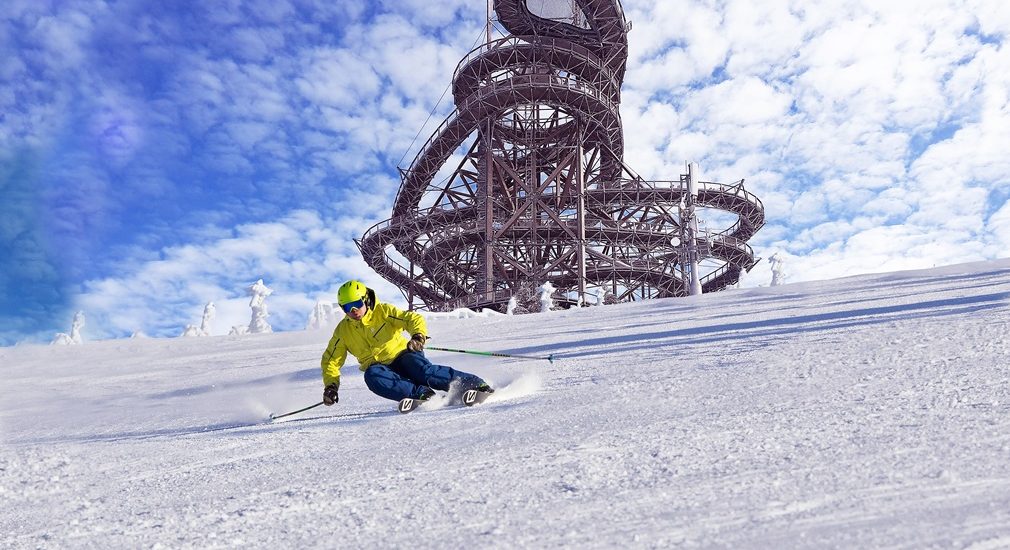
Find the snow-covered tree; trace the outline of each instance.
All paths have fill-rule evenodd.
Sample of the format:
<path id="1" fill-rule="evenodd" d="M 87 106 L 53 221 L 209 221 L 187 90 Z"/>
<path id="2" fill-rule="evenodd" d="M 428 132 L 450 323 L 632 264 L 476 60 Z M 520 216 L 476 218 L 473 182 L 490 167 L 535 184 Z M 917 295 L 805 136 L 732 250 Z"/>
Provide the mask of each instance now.
<path id="1" fill-rule="evenodd" d="M 772 277 L 771 286 L 777 286 L 782 285 L 786 277 L 784 266 L 785 261 L 777 252 L 768 259 L 771 265 Z"/>
<path id="2" fill-rule="evenodd" d="M 209 336 L 211 332 L 211 325 L 216 315 L 216 308 L 213 302 L 208 302 L 204 309 L 200 330 L 203 336 Z"/>
<path id="3" fill-rule="evenodd" d="M 310 315 L 307 323 L 306 330 L 315 330 L 329 327 L 339 320 L 336 313 L 339 309 L 336 304 L 326 302 L 319 300 L 315 305 Z"/>
<path id="4" fill-rule="evenodd" d="M 519 284 L 515 291 L 515 293 L 509 301 L 515 300 L 515 305 L 512 309 L 512 314 L 518 315 L 540 311 L 540 294 L 536 282 L 532 280 L 526 280 Z"/>
<path id="5" fill-rule="evenodd" d="M 216 309 L 212 301 L 205 306 L 200 327 L 190 324 L 187 325 L 184 330 L 182 336 L 185 337 L 191 337 L 210 336 L 211 325 L 216 313 Z"/>
<path id="6" fill-rule="evenodd" d="M 534 281 L 528 280 L 519 285 L 515 295 L 511 297 L 507 306 L 506 313 L 510 315 L 515 314 L 523 314 L 537 312 L 548 311 L 554 308 L 554 303 L 552 295 L 556 290 L 550 282 L 546 282 L 538 287 Z"/>
<path id="7" fill-rule="evenodd" d="M 556 288 L 548 281 L 539 287 L 540 295 L 540 311 L 544 312 L 552 310 L 554 307 L 554 303 L 552 295 Z"/>
<path id="8" fill-rule="evenodd" d="M 85 325 L 85 314 L 81 311 L 77 311 L 73 317 L 71 331 L 69 335 L 65 333 L 57 333 L 50 345 L 76 345 L 83 344 L 83 338 L 81 334 L 81 330 Z"/>
<path id="9" fill-rule="evenodd" d="M 267 321 L 269 313 L 265 303 L 265 299 L 272 294 L 273 290 L 269 288 L 264 284 L 262 279 L 260 279 L 248 288 L 248 292 L 251 296 L 250 306 L 252 310 L 252 317 L 248 329 L 248 333 L 256 334 L 259 333 L 272 333 L 272 328 Z"/>

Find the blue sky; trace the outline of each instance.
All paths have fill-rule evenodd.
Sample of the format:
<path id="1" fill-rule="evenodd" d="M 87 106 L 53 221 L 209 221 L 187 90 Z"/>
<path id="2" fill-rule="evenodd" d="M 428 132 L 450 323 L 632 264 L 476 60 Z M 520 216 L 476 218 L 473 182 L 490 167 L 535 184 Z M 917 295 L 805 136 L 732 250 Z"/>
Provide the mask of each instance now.
<path id="1" fill-rule="evenodd" d="M 142 2 L 13 0 L 0 7 L 0 298 L 0 345 L 50 340 L 56 331 L 67 331 L 76 308 L 87 313 L 86 338 L 120 338 L 137 331 L 159 336 L 177 336 L 188 323 L 198 323 L 206 301 L 217 304 L 216 334 L 249 321 L 247 287 L 261 277 L 275 291 L 268 301 L 275 330 L 301 329 L 316 299 L 329 299 L 345 278 L 361 278 L 392 300 L 399 293 L 365 266 L 351 240 L 388 215 L 399 183 L 395 168 L 453 108 L 447 96 L 429 119 L 457 64 L 481 33 L 485 2 L 411 0 L 364 3 L 298 1 Z M 714 2 L 627 0 L 630 54 L 622 101 L 629 164 L 646 178 L 675 179 L 688 159 L 700 163 L 704 180 L 735 181 L 745 177 L 749 189 L 765 201 L 769 223 L 752 242 L 760 257 L 780 253 L 791 282 L 1010 256 L 1010 106 L 1009 11 L 998 1 L 817 2 Z M 744 287 L 769 283 L 770 271 L 764 262 L 743 280 Z"/>

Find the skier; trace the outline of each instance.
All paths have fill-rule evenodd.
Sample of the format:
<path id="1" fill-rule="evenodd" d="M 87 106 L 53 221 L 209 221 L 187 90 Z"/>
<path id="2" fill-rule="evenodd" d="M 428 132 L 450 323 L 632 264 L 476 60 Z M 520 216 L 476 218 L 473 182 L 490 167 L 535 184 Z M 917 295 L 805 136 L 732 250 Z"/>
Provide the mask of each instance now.
<path id="1" fill-rule="evenodd" d="M 472 389 L 491 394 L 493 389 L 480 377 L 444 366 L 432 364 L 422 352 L 428 336 L 424 318 L 416 312 L 401 310 L 392 305 L 376 301 L 375 292 L 359 281 L 351 280 L 343 284 L 338 291 L 338 302 L 346 315 L 338 324 L 321 359 L 324 390 L 323 401 L 327 407 L 337 402 L 341 368 L 349 351 L 357 358 L 367 386 L 372 392 L 382 397 L 398 401 L 407 397 L 424 401 L 435 395 L 435 390 L 448 391 L 451 383 L 456 383 L 460 392 Z M 403 334 L 404 330 L 411 335 L 409 341 Z"/>

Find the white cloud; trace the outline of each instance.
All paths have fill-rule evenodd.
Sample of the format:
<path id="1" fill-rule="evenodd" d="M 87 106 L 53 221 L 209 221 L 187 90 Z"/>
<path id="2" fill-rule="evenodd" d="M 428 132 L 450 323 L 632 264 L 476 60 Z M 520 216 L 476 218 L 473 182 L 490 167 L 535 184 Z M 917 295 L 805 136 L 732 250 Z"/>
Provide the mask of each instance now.
<path id="1" fill-rule="evenodd" d="M 276 52 L 284 47 L 285 40 L 282 32 L 275 28 L 250 27 L 236 28 L 230 33 L 233 46 L 232 52 L 240 59 L 248 61 L 266 61 Z"/>
<path id="2" fill-rule="evenodd" d="M 58 16 L 46 15 L 38 18 L 30 28 L 30 33 L 37 43 L 42 45 L 43 49 L 39 54 L 43 57 L 46 64 L 54 69 L 71 69 L 80 66 L 83 62 L 88 51 L 84 43 L 90 36 L 92 29 L 92 18 L 77 10 L 70 10 Z"/>
<path id="3" fill-rule="evenodd" d="M 293 17 L 295 13 L 295 8 L 287 0 L 252 0 L 247 2 L 248 8 L 247 13 L 254 15 L 258 20 L 276 24 L 283 23 Z"/>
<path id="4" fill-rule="evenodd" d="M 303 75 L 297 82 L 298 88 L 307 99 L 315 104 L 345 109 L 361 105 L 361 100 L 372 97 L 379 91 L 380 79 L 372 65 L 360 59 L 351 51 L 344 49 L 320 49 L 310 53 L 303 62 L 306 68 Z"/>
<path id="5" fill-rule="evenodd" d="M 740 127 L 755 125 L 765 126 L 780 121 L 787 113 L 791 103 L 791 97 L 787 94 L 777 91 L 769 84 L 754 76 L 747 76 L 717 83 L 690 95 L 684 103 L 683 113 L 688 119 L 692 127 L 711 131 L 725 124 Z M 721 106 L 715 110 L 712 106 Z"/>
<path id="6" fill-rule="evenodd" d="M 806 25 L 786 2 L 764 2 L 760 4 L 749 2 L 732 2 L 726 7 L 723 26 L 725 33 L 722 39 L 727 42 L 730 51 L 726 66 L 729 75 L 780 74 L 789 71 L 789 61 L 802 49 Z"/>
<path id="7" fill-rule="evenodd" d="M 988 35 L 1003 36 L 1010 34 L 1010 13 L 1006 8 L 1006 4 L 1001 0 L 972 0 L 967 3 L 968 11 L 976 15 L 977 20 L 980 32 Z"/>
<path id="8" fill-rule="evenodd" d="M 415 24 L 430 31 L 442 32 L 460 19 L 470 20 L 483 19 L 485 12 L 485 4 L 481 2 L 474 2 L 470 0 L 442 0 L 435 2 L 428 0 L 382 0 L 382 4 L 386 11 L 402 15 Z"/>

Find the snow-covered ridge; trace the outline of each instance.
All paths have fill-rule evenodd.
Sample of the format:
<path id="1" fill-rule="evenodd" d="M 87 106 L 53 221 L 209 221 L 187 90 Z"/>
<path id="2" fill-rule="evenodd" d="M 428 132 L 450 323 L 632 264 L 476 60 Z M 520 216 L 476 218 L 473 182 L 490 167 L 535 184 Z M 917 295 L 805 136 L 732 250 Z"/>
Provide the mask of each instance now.
<path id="1" fill-rule="evenodd" d="M 559 361 L 502 360 L 430 351 L 432 360 L 481 374 L 501 389 L 497 399 L 473 409 L 443 408 L 399 417 L 389 403 L 369 393 L 354 365 L 345 366 L 339 404 L 272 423 L 264 418 L 320 401 L 319 359 L 328 334 L 318 331 L 181 339 L 124 339 L 67 347 L 26 346 L 0 349 L 4 388 L 0 395 L 0 497 L 0 547 L 224 547 L 384 547 L 410 544 L 435 547 L 853 547 L 1010 547 L 1010 342 L 1010 259 L 994 262 L 726 292 L 695 297 L 515 316 L 429 318 L 433 346 L 556 356 Z"/>

